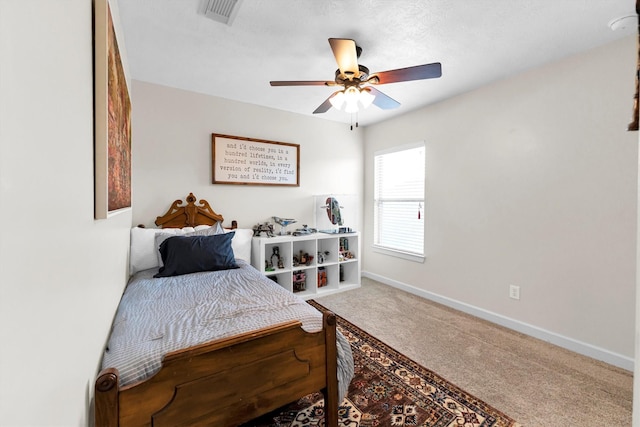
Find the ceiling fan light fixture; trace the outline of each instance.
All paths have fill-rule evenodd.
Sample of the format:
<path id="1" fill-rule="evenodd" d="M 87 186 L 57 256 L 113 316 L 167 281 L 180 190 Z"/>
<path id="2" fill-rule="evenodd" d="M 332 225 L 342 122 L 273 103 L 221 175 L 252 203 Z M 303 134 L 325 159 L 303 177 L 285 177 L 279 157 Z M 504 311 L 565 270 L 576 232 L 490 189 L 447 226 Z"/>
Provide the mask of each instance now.
<path id="1" fill-rule="evenodd" d="M 347 113 L 357 113 L 359 110 L 357 102 L 355 103 L 351 103 L 347 102 L 344 110 Z"/>
<path id="2" fill-rule="evenodd" d="M 358 103 L 360 96 L 359 91 L 355 86 L 351 86 L 344 90 L 344 95 L 345 107 L 344 111 L 348 113 L 354 113 L 358 111 Z"/>
<path id="3" fill-rule="evenodd" d="M 333 107 L 339 110 L 341 109 L 345 99 L 344 92 L 345 91 L 337 91 L 329 100 L 330 102 Z"/>
<path id="4" fill-rule="evenodd" d="M 359 91 L 356 87 L 352 86 L 351 86 L 344 90 L 345 103 L 357 103 L 359 96 Z"/>
<path id="5" fill-rule="evenodd" d="M 328 99 L 331 105 L 338 110 L 342 110 L 343 106 L 346 113 L 355 113 L 359 111 L 360 107 L 365 108 L 369 107 L 372 103 L 375 97 L 368 88 L 360 88 L 353 86 L 351 86 L 341 91 L 336 92 Z"/>
<path id="6" fill-rule="evenodd" d="M 375 97 L 367 88 L 361 88 L 359 94 L 359 101 L 363 107 L 365 109 L 369 107 L 372 103 Z"/>

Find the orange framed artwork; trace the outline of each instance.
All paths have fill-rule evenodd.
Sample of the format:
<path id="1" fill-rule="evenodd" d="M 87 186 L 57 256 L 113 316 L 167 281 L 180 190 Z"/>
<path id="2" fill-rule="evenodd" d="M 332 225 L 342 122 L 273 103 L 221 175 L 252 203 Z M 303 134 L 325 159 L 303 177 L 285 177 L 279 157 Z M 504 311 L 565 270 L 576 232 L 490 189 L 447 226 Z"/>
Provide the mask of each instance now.
<path id="1" fill-rule="evenodd" d="M 95 196 L 94 215 L 96 219 L 102 219 L 131 208 L 131 104 L 122 60 L 118 46 L 118 41 L 108 0 L 94 0 L 94 166 Z"/>

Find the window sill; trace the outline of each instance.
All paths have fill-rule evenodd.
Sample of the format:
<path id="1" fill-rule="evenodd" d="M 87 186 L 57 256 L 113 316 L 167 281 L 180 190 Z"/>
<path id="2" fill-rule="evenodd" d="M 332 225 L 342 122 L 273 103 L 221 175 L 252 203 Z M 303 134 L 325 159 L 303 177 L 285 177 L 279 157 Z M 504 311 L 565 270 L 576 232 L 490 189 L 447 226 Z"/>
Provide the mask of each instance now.
<path id="1" fill-rule="evenodd" d="M 391 249 L 380 246 L 373 245 L 373 250 L 374 252 L 396 257 L 411 261 L 413 262 L 424 263 L 425 259 L 425 256 Z"/>

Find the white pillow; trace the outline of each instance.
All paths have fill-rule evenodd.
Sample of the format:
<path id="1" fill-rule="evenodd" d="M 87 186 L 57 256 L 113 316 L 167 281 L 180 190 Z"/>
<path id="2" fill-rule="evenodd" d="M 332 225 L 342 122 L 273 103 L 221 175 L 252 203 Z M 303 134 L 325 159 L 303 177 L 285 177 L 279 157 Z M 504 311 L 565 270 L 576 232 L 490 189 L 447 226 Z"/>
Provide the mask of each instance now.
<path id="1" fill-rule="evenodd" d="M 135 227 L 131 229 L 130 250 L 130 274 L 132 275 L 139 271 L 159 267 L 158 258 L 158 249 L 155 245 L 155 235 L 158 233 L 165 233 L 175 235 L 180 235 L 209 228 L 209 226 L 199 226 L 195 228 L 191 227 L 186 227 L 181 229 L 169 228 L 164 229 L 146 228 Z M 223 232 L 221 225 L 217 223 L 213 226 L 219 232 Z"/>
<path id="2" fill-rule="evenodd" d="M 225 232 L 236 232 L 232 240 L 232 248 L 236 260 L 241 259 L 245 261 L 250 264 L 251 262 L 251 245 L 253 234 L 253 229 L 235 229 L 231 230 L 225 230 Z"/>
<path id="3" fill-rule="evenodd" d="M 158 266 L 157 261 L 157 257 L 154 250 L 155 240 L 155 234 L 161 230 L 157 229 L 150 229 L 137 227 L 131 228 L 130 251 L 130 274 L 132 275 L 139 271 L 156 267 Z"/>

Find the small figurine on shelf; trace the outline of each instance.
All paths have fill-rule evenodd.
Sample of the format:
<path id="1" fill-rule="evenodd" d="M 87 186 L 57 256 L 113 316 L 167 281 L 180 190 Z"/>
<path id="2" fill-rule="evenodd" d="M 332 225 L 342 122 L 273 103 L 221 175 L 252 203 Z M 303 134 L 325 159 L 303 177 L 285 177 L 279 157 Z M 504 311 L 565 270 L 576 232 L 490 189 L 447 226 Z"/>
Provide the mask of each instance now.
<path id="1" fill-rule="evenodd" d="M 330 253 L 329 251 L 318 251 L 317 256 L 317 263 L 319 264 L 323 264 L 328 257 Z"/>
<path id="2" fill-rule="evenodd" d="M 312 265 L 312 260 L 313 262 L 314 256 L 310 255 L 302 250 L 300 252 L 299 260 L 298 258 L 299 263 L 308 266 Z"/>
<path id="3" fill-rule="evenodd" d="M 273 265 L 269 260 L 265 260 L 265 271 L 273 271 L 276 269 L 273 266 Z"/>
<path id="4" fill-rule="evenodd" d="M 343 261 L 353 259 L 355 258 L 355 256 L 352 252 L 347 250 L 348 251 L 340 251 L 339 256 L 339 261 Z"/>
<path id="5" fill-rule="evenodd" d="M 279 252 L 279 248 L 278 246 L 274 246 L 273 248 L 273 252 L 270 259 L 270 263 L 275 270 L 275 266 L 276 266 L 281 269 L 284 268 L 283 262 L 280 256 Z M 272 270 L 266 270 L 269 271 L 274 271 Z"/>

